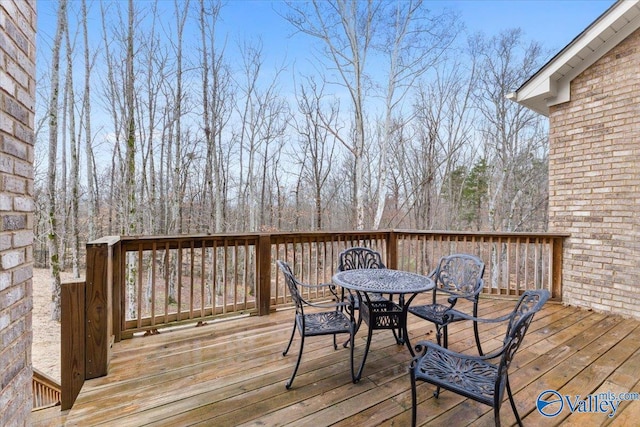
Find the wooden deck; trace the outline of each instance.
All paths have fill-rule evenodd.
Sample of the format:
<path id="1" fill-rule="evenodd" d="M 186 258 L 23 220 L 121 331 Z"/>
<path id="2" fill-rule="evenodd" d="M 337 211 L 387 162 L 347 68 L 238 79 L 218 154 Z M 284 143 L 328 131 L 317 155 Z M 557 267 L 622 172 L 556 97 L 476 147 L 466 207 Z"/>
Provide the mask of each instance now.
<path id="1" fill-rule="evenodd" d="M 297 336 L 289 356 L 281 356 L 291 329 L 293 312 L 286 310 L 267 316 L 220 321 L 201 327 L 191 327 L 123 341 L 115 345 L 108 376 L 86 382 L 73 408 L 63 412 L 56 408 L 35 412 L 32 421 L 35 426 L 54 425 L 105 425 L 130 426 L 153 425 L 179 426 L 194 425 L 221 426 L 252 425 L 338 426 L 410 425 L 410 386 L 407 368 L 410 358 L 407 348 L 396 345 L 390 331 L 376 331 L 362 379 L 358 384 L 352 384 L 349 371 L 349 349 L 333 351 L 330 337 L 308 338 L 300 369 L 291 390 L 287 391 L 284 385 L 295 363 L 300 340 Z M 640 401 L 622 402 L 613 418 L 603 414 L 571 412 L 566 408 L 555 418 L 546 418 L 536 411 L 536 398 L 544 390 L 557 390 L 561 395 L 582 396 L 603 392 L 640 392 L 640 322 L 596 313 L 549 302 L 534 320 L 512 366 L 511 383 L 524 425 L 637 425 L 640 418 Z M 492 409 L 446 391 L 435 400 L 431 384 L 419 386 L 419 422 L 425 425 L 493 425 Z M 467 321 L 450 326 L 450 349 L 474 351 L 472 331 Z M 481 316 L 492 317 L 511 311 L 513 300 L 482 298 Z M 409 331 L 412 341 L 428 336 L 433 339 L 434 327 L 429 323 L 410 315 Z M 486 350 L 495 347 L 503 329 L 484 327 L 480 332 Z M 508 401 L 502 405 L 502 425 L 512 425 L 514 420 Z M 366 331 L 364 325 L 357 337 L 356 350 L 363 350 Z"/>

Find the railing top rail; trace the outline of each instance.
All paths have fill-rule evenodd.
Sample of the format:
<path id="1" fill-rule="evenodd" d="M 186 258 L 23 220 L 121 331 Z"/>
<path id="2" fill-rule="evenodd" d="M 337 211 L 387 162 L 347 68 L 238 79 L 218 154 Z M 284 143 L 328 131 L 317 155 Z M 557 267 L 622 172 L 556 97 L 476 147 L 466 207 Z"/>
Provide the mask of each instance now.
<path id="1" fill-rule="evenodd" d="M 113 245 L 119 242 L 160 241 L 197 240 L 257 239 L 261 236 L 271 236 L 275 238 L 289 238 L 293 236 L 304 238 L 318 236 L 345 236 L 349 237 L 368 236 L 383 236 L 393 233 L 398 234 L 427 235 L 434 236 L 443 235 L 481 237 L 520 237 L 543 238 L 563 238 L 570 237 L 570 233 L 538 232 L 506 232 L 484 231 L 462 231 L 440 230 L 396 229 L 386 229 L 382 230 L 349 230 L 299 231 L 258 232 L 252 233 L 217 233 L 213 234 L 153 235 L 119 236 L 105 236 L 87 243 L 91 245 L 106 244 Z"/>
<path id="2" fill-rule="evenodd" d="M 88 242 L 87 241 L 87 245 L 101 245 L 106 244 L 110 246 L 112 246 L 119 242 L 122 238 L 121 236 L 114 235 L 112 236 L 104 236 L 92 241 Z"/>
<path id="3" fill-rule="evenodd" d="M 152 249 L 153 245 L 159 246 L 166 245 L 171 249 L 175 249 L 179 247 L 188 247 L 193 243 L 194 247 L 211 247 L 218 244 L 226 244 L 230 245 L 237 244 L 256 244 L 259 240 L 260 234 L 243 233 L 239 234 L 221 234 L 199 235 L 151 236 L 122 236 L 120 240 L 123 250 L 129 250 L 135 247 L 136 251 L 141 248 L 148 250 Z"/>
<path id="4" fill-rule="evenodd" d="M 395 229 L 391 231 L 397 234 L 433 235 L 469 236 L 476 237 L 518 237 L 541 238 L 566 238 L 572 235 L 569 233 L 539 232 L 507 232 L 485 231 L 461 231 L 439 230 L 405 230 Z"/>

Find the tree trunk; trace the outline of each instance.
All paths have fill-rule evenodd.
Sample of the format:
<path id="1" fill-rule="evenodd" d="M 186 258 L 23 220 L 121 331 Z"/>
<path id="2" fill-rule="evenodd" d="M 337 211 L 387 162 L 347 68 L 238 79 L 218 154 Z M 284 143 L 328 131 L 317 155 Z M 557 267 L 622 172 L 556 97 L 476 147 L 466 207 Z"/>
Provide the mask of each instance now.
<path id="1" fill-rule="evenodd" d="M 49 132 L 48 175 L 48 222 L 49 228 L 48 237 L 50 257 L 51 287 L 52 293 L 51 316 L 52 320 L 60 321 L 61 315 L 61 296 L 60 269 L 58 247 L 58 232 L 56 222 L 56 167 L 57 153 L 58 121 L 59 68 L 60 58 L 60 49 L 62 38 L 67 26 L 67 0 L 60 0 L 57 19 L 57 29 L 53 45 L 51 83 L 51 96 L 49 106 Z"/>
<path id="2" fill-rule="evenodd" d="M 83 107 L 85 114 L 85 145 L 86 167 L 87 199 L 88 203 L 87 208 L 88 236 L 88 241 L 96 240 L 97 234 L 96 227 L 97 207 L 96 185 L 94 185 L 96 179 L 95 175 L 91 128 L 91 72 L 90 51 L 88 41 L 88 21 L 86 0 L 82 0 L 82 22 L 84 45 L 85 73 L 83 103 Z"/>

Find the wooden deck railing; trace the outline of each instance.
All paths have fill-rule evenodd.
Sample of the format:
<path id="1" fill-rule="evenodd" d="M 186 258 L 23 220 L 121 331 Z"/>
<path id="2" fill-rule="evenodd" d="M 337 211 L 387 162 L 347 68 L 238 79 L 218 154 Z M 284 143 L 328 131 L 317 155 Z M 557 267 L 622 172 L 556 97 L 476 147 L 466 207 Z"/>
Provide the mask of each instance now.
<path id="1" fill-rule="evenodd" d="M 95 277 L 93 298 L 112 307 L 109 327 L 117 341 L 139 332 L 152 332 L 165 326 L 199 322 L 230 315 L 254 314 L 263 315 L 290 303 L 284 284 L 274 266 L 276 258 L 289 261 L 300 280 L 310 283 L 329 283 L 335 270 L 339 251 L 354 245 L 369 246 L 381 252 L 389 267 L 427 274 L 442 256 L 457 252 L 471 253 L 479 256 L 487 266 L 485 277 L 485 293 L 516 295 L 527 289 L 542 288 L 550 290 L 555 299 L 560 299 L 562 242 L 564 235 L 507 233 L 502 234 L 402 231 L 373 231 L 368 232 L 339 232 L 248 234 L 199 236 L 105 238 L 101 244 L 94 243 L 88 250 L 88 258 L 98 260 L 90 255 L 99 250 L 112 262 L 100 269 L 110 284 L 97 286 L 100 277 Z M 100 300 L 112 294 L 112 302 Z"/>
<path id="2" fill-rule="evenodd" d="M 275 260 L 280 259 L 289 262 L 298 278 L 307 283 L 329 283 L 337 265 L 338 254 L 349 246 L 366 246 L 380 251 L 388 267 L 427 274 L 442 256 L 462 252 L 478 255 L 486 264 L 485 293 L 515 296 L 527 289 L 547 288 L 555 300 L 561 300 L 563 240 L 569 235 L 545 233 L 468 233 L 396 230 L 376 231 L 236 234 L 185 236 L 106 237 L 87 244 L 87 274 L 85 294 L 85 325 L 76 332 L 83 335 L 85 370 L 84 379 L 107 374 L 111 343 L 138 333 L 154 333 L 160 328 L 187 323 L 202 322 L 231 315 L 264 315 L 290 303 L 283 279 L 275 267 Z M 308 297 L 323 298 L 327 296 L 321 294 Z"/>
<path id="3" fill-rule="evenodd" d="M 33 371 L 32 387 L 33 401 L 33 410 L 38 410 L 61 404 L 61 387 L 55 380 L 42 372 L 34 368 Z"/>

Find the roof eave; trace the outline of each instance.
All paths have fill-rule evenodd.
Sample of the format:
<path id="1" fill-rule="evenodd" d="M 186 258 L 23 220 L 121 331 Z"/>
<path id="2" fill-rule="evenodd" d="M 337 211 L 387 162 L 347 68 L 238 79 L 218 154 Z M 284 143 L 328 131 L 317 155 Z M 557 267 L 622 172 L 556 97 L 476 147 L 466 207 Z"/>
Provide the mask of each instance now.
<path id="1" fill-rule="evenodd" d="M 576 77 L 640 27 L 640 0 L 619 0 L 614 4 L 524 83 L 508 98 L 540 114 L 548 116 L 550 107 L 570 100 L 570 83 Z"/>

